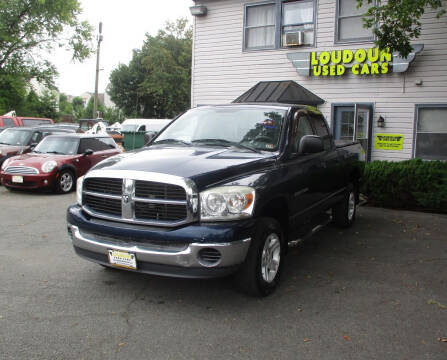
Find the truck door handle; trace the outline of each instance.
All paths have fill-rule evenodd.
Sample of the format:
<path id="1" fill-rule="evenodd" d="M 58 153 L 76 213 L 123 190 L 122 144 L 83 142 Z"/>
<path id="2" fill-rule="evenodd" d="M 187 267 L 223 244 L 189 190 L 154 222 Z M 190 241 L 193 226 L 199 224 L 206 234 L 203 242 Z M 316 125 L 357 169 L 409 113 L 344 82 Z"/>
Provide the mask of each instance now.
<path id="1" fill-rule="evenodd" d="M 103 158 L 107 158 L 109 156 L 105 155 L 100 156 Z"/>

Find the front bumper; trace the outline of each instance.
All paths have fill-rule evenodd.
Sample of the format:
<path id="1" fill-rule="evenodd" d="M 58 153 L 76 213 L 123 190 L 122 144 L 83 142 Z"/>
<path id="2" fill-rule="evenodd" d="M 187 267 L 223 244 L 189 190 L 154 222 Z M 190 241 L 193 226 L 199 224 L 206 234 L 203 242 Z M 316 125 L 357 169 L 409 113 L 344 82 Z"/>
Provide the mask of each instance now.
<path id="1" fill-rule="evenodd" d="M 137 262 L 137 269 L 132 271 L 176 277 L 201 278 L 210 278 L 228 275 L 236 271 L 244 261 L 250 245 L 252 221 L 245 221 L 241 223 L 233 222 L 226 224 L 207 224 L 202 226 L 198 224 L 188 225 L 180 228 L 167 230 L 141 226 L 133 228 L 120 223 L 112 222 L 95 221 L 82 211 L 78 205 L 69 208 L 67 214 L 68 230 L 75 252 L 80 256 L 94 262 L 110 266 L 108 255 L 108 250 L 120 250 L 135 254 Z"/>
<path id="2" fill-rule="evenodd" d="M 12 188 L 23 189 L 29 189 L 46 188 L 54 186 L 56 174 L 52 172 L 47 174 L 28 175 L 14 174 L 5 174 L 3 171 L 0 176 L 1 176 L 1 184 Z M 21 176 L 23 179 L 23 183 L 17 183 L 12 181 L 13 176 Z"/>

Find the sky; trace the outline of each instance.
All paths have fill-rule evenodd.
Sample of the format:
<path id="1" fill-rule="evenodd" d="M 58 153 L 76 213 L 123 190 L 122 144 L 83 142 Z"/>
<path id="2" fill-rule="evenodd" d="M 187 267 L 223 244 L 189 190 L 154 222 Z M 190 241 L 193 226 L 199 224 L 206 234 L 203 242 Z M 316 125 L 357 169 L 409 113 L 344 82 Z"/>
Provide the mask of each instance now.
<path id="1" fill-rule="evenodd" d="M 187 17 L 192 24 L 193 20 L 188 7 L 195 5 L 192 0 L 93 0 L 80 0 L 83 11 L 80 17 L 81 20 L 87 20 L 95 29 L 97 35 L 99 21 L 102 21 L 103 25 L 102 31 L 103 37 L 100 50 L 100 69 L 104 69 L 99 73 L 99 93 L 105 91 L 111 71 L 117 67 L 119 63 L 128 64 L 131 59 L 133 49 L 141 48 L 146 33 L 155 36 L 159 29 L 163 28 L 167 20 L 173 21 L 180 17 Z M 63 94 L 78 96 L 85 92 L 94 92 L 96 63 L 96 53 L 82 63 L 70 61 L 72 54 L 62 49 L 58 49 L 45 57 L 58 68 L 59 76 L 56 80 L 56 85 Z"/>

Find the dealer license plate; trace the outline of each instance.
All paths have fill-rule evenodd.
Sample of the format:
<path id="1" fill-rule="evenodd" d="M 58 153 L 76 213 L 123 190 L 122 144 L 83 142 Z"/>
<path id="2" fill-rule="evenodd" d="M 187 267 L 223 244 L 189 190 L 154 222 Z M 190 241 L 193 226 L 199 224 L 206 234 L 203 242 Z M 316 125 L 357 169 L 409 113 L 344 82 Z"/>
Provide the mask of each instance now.
<path id="1" fill-rule="evenodd" d="M 115 266 L 132 269 L 136 269 L 137 267 L 135 254 L 124 251 L 108 249 L 108 257 L 109 263 Z"/>
<path id="2" fill-rule="evenodd" d="M 12 176 L 12 182 L 15 183 L 23 183 L 23 176 Z"/>

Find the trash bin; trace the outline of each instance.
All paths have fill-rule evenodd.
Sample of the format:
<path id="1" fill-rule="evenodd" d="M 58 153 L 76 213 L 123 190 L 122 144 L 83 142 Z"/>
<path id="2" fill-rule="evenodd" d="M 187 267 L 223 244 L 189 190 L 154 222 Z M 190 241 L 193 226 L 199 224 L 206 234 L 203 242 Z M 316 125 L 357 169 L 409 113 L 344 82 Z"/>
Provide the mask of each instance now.
<path id="1" fill-rule="evenodd" d="M 145 144 L 145 133 L 144 131 L 140 132 L 126 132 L 122 131 L 123 137 L 122 144 L 126 152 L 134 149 L 142 148 Z"/>

